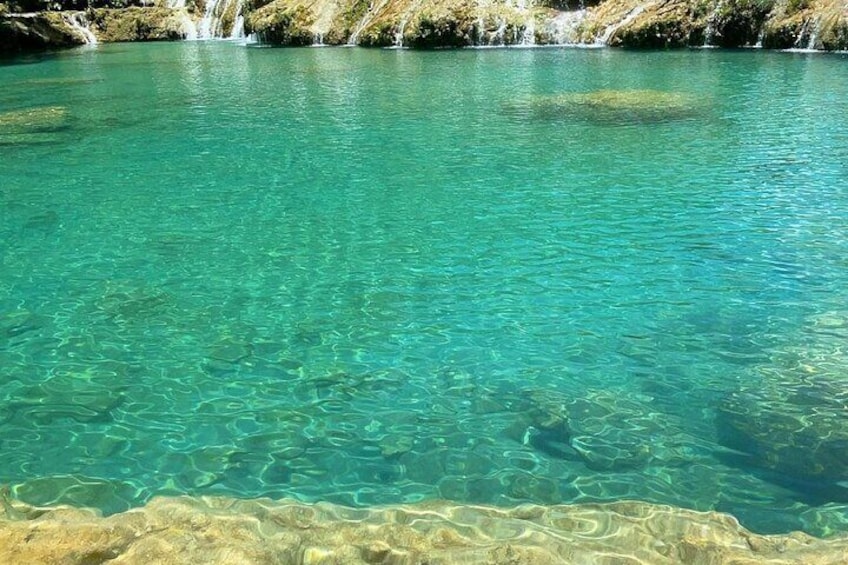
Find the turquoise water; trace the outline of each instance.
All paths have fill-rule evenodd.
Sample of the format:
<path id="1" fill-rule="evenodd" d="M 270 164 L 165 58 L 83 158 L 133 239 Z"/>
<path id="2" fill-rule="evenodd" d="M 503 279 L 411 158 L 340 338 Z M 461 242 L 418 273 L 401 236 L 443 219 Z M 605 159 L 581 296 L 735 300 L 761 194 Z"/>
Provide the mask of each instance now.
<path id="1" fill-rule="evenodd" d="M 0 481 L 27 502 L 90 504 L 112 513 L 142 503 L 152 495 L 181 493 L 284 497 L 367 505 L 439 498 L 504 505 L 634 499 L 731 512 L 748 527 L 765 533 L 801 529 L 818 534 L 848 530 L 848 352 L 848 68 L 845 56 L 709 51 L 639 53 L 604 50 L 492 50 L 425 53 L 352 49 L 255 50 L 224 42 L 103 46 L 17 61 L 0 66 Z M 562 102 L 564 92 L 656 90 L 684 99 L 683 111 L 607 110 Z M 43 113 L 11 125 L 8 116 L 32 107 Z"/>

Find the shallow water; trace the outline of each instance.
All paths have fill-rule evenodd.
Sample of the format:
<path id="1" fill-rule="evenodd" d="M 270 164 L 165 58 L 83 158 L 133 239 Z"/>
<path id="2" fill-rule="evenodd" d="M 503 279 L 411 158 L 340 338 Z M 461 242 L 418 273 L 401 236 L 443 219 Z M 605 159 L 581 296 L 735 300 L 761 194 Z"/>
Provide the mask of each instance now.
<path id="1" fill-rule="evenodd" d="M 848 435 L 842 391 L 848 390 L 848 307 L 848 69 L 845 56 L 709 51 L 654 53 L 556 49 L 419 52 L 350 49 L 254 50 L 225 42 L 99 46 L 0 68 L 0 482 L 13 483 L 16 496 L 33 503 L 71 502 L 115 512 L 164 493 L 291 497 L 361 506 L 436 498 L 503 505 L 634 499 L 730 512 L 759 533 L 802 529 L 818 535 L 847 530 L 846 450 L 817 445 L 815 435 Z M 685 111 L 561 106 L 569 94 L 599 91 L 660 91 L 685 101 Z M 798 436 L 759 429 L 750 435 L 798 445 L 754 445 L 730 414 L 782 402 L 812 433 Z M 3 129 L 3 114 L 48 107 L 39 117 Z M 788 461 L 811 461 L 809 470 Z"/>

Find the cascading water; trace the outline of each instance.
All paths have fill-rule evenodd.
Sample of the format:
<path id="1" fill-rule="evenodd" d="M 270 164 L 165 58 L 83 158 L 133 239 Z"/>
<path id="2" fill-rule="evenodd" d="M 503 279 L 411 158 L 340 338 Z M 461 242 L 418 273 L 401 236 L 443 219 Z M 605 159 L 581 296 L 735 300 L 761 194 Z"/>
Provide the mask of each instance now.
<path id="1" fill-rule="evenodd" d="M 232 29 L 229 36 L 230 39 L 245 39 L 243 10 L 244 6 L 244 0 L 238 0 L 235 9 L 235 17 Z"/>
<path id="2" fill-rule="evenodd" d="M 550 42 L 554 44 L 563 45 L 576 44 L 578 41 L 579 29 L 586 17 L 587 12 L 584 8 L 577 11 L 560 13 L 555 17 L 546 21 L 542 32 L 551 38 Z"/>
<path id="3" fill-rule="evenodd" d="M 172 9 L 179 10 L 179 14 L 181 25 L 181 30 L 186 40 L 196 40 L 198 36 L 197 28 L 194 22 L 187 13 L 185 0 L 169 0 L 168 7 Z"/>
<path id="4" fill-rule="evenodd" d="M 197 27 L 197 39 L 210 39 L 221 38 L 240 39 L 244 38 L 243 0 L 207 0 L 205 5 L 204 14 Z M 225 16 L 231 16 L 232 25 L 228 30 L 225 24 Z"/>
<path id="5" fill-rule="evenodd" d="M 812 51 L 816 50 L 816 46 L 821 30 L 822 23 L 821 18 L 816 18 L 807 21 L 804 26 L 800 35 L 799 33 L 798 42 L 795 47 L 806 51 Z M 806 44 L 800 44 L 806 36 L 807 39 Z"/>
<path id="6" fill-rule="evenodd" d="M 720 11 L 724 10 L 724 2 L 720 0 L 715 5 L 712 12 L 707 20 L 706 27 L 704 33 L 704 41 L 702 47 L 707 48 L 714 47 L 715 31 L 715 24 L 718 19 Z"/>
<path id="7" fill-rule="evenodd" d="M 609 41 L 617 30 L 633 21 L 637 17 L 644 11 L 645 7 L 644 5 L 639 5 L 628 13 L 626 17 L 620 21 L 607 27 L 601 34 L 597 36 L 595 43 L 599 45 L 607 45 Z"/>
<path id="8" fill-rule="evenodd" d="M 519 13 L 524 16 L 524 24 L 518 44 L 524 46 L 531 46 L 535 45 L 535 19 L 532 10 L 532 0 L 529 6 L 525 0 L 518 0 L 516 7 Z"/>
<path id="9" fill-rule="evenodd" d="M 483 13 L 497 14 L 492 21 L 487 22 L 486 18 L 481 14 L 476 23 L 476 28 L 474 38 L 475 46 L 479 47 L 517 45 L 522 46 L 532 46 L 536 44 L 536 35 L 535 6 L 533 0 L 507 0 L 503 1 L 489 0 L 479 6 Z M 506 11 L 495 9 L 496 7 L 502 7 Z M 496 26 L 493 30 L 489 25 Z"/>
<path id="10" fill-rule="evenodd" d="M 90 45 L 95 45 L 99 42 L 96 37 L 90 29 L 90 26 L 84 12 L 64 12 L 63 17 L 66 22 L 85 40 L 85 44 Z"/>
<path id="11" fill-rule="evenodd" d="M 414 13 L 420 10 L 423 0 L 414 0 L 407 8 L 403 14 L 394 37 L 394 41 L 393 48 L 404 48 L 404 35 L 406 27 L 413 13 Z"/>
<path id="12" fill-rule="evenodd" d="M 358 44 L 359 36 L 383 8 L 388 4 L 389 0 L 380 0 L 377 2 L 372 2 L 367 12 L 355 27 L 348 40 L 347 45 L 354 46 Z"/>

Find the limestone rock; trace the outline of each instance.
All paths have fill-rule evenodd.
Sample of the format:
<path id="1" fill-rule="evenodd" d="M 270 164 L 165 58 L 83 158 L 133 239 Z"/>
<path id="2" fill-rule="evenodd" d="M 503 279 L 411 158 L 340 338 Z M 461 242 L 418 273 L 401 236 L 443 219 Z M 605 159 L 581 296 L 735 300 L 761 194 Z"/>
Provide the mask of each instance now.
<path id="1" fill-rule="evenodd" d="M 355 509 L 323 503 L 309 505 L 293 501 L 239 500 L 224 498 L 154 498 L 145 507 L 106 517 L 89 510 L 64 507 L 36 508 L 11 501 L 2 492 L 4 513 L 0 513 L 0 563 L 80 563 L 109 562 L 129 564 L 226 563 L 513 563 L 518 564 L 595 563 L 599 556 L 615 555 L 616 561 L 653 564 L 702 563 L 838 564 L 848 560 L 848 536 L 822 540 L 798 533 L 776 536 L 756 535 L 744 529 L 730 516 L 634 502 L 564 506 L 522 506 L 515 508 L 461 506 L 439 501 L 410 505 Z"/>
<path id="2" fill-rule="evenodd" d="M 146 8 L 130 7 L 121 9 L 104 8 L 93 10 L 91 16 L 91 25 L 97 36 L 102 42 L 179 40 L 185 37 L 178 11 L 162 7 L 152 7 Z"/>
<path id="3" fill-rule="evenodd" d="M 842 499 L 848 500 L 848 488 L 844 487 L 848 474 L 848 413 L 845 408 L 848 401 L 848 358 L 844 346 L 844 337 L 848 328 L 848 316 L 844 313 L 828 313 L 811 318 L 805 328 L 807 335 L 813 336 L 809 342 L 776 350 L 770 363 L 758 367 L 742 381 L 737 391 L 727 396 L 720 405 L 717 420 L 719 439 L 724 445 L 748 455 L 743 464 L 771 471 L 774 480 L 807 485 L 806 489 L 830 489 L 831 497 L 841 494 Z"/>
<path id="4" fill-rule="evenodd" d="M 24 14 L 16 13 L 0 13 L 0 54 L 21 51 L 28 51 L 80 45 L 85 42 L 59 13 L 51 12 L 28 13 Z"/>

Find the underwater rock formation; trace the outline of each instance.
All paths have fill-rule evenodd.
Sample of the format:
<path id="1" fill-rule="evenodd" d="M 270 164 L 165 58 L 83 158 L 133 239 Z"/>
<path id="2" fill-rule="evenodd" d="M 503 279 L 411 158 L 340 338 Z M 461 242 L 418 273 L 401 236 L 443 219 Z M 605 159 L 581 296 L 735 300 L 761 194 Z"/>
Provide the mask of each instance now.
<path id="1" fill-rule="evenodd" d="M 848 501 L 848 488 L 843 486 L 848 477 L 848 415 L 845 410 L 848 399 L 848 362 L 842 341 L 843 336 L 848 329 L 848 313 L 830 313 L 810 319 L 809 334 L 822 336 L 812 343 L 780 351 L 772 363 L 762 367 L 735 392 L 724 399 L 720 406 L 717 420 L 720 439 L 725 445 L 746 455 L 745 463 L 771 472 L 774 479 L 788 485 L 796 484 L 806 490 L 829 489 L 830 497 Z"/>
<path id="2" fill-rule="evenodd" d="M 511 101 L 504 108 L 506 114 L 543 120 L 583 121 L 600 124 L 650 123 L 672 121 L 696 116 L 708 107 L 708 102 L 683 93 L 651 90 L 599 90 L 586 92 L 569 92 L 555 95 L 539 96 Z"/>
<path id="3" fill-rule="evenodd" d="M 848 538 L 817 539 L 801 533 L 775 536 L 756 535 L 744 529 L 730 516 L 635 502 L 548 507 L 529 505 L 506 509 L 482 506 L 461 506 L 439 501 L 410 505 L 356 509 L 322 503 L 312 505 L 293 501 L 239 500 L 224 498 L 154 498 L 144 507 L 103 518 L 91 510 L 66 507 L 38 508 L 14 502 L 1 493 L 5 516 L 0 511 L 0 562 L 9 563 L 222 563 L 507 563 L 540 565 L 558 563 L 706 563 L 837 564 L 848 560 Z"/>
<path id="4" fill-rule="evenodd" d="M 598 471 L 619 471 L 643 468 L 656 458 L 665 459 L 673 457 L 673 446 L 646 439 L 666 434 L 671 444 L 680 430 L 676 422 L 667 417 L 658 417 L 639 399 L 605 390 L 588 390 L 572 397 L 552 390 L 525 390 L 522 401 L 517 404 L 517 412 L 523 416 L 515 429 L 506 431 L 515 439 L 556 458 L 580 460 L 590 469 Z"/>
<path id="5" fill-rule="evenodd" d="M 55 139 L 56 132 L 60 132 L 68 127 L 69 114 L 66 107 L 50 106 L 29 108 L 0 113 L 0 146 L 39 143 L 52 143 Z M 9 320 L 0 320 L 0 331 L 4 325 Z"/>

